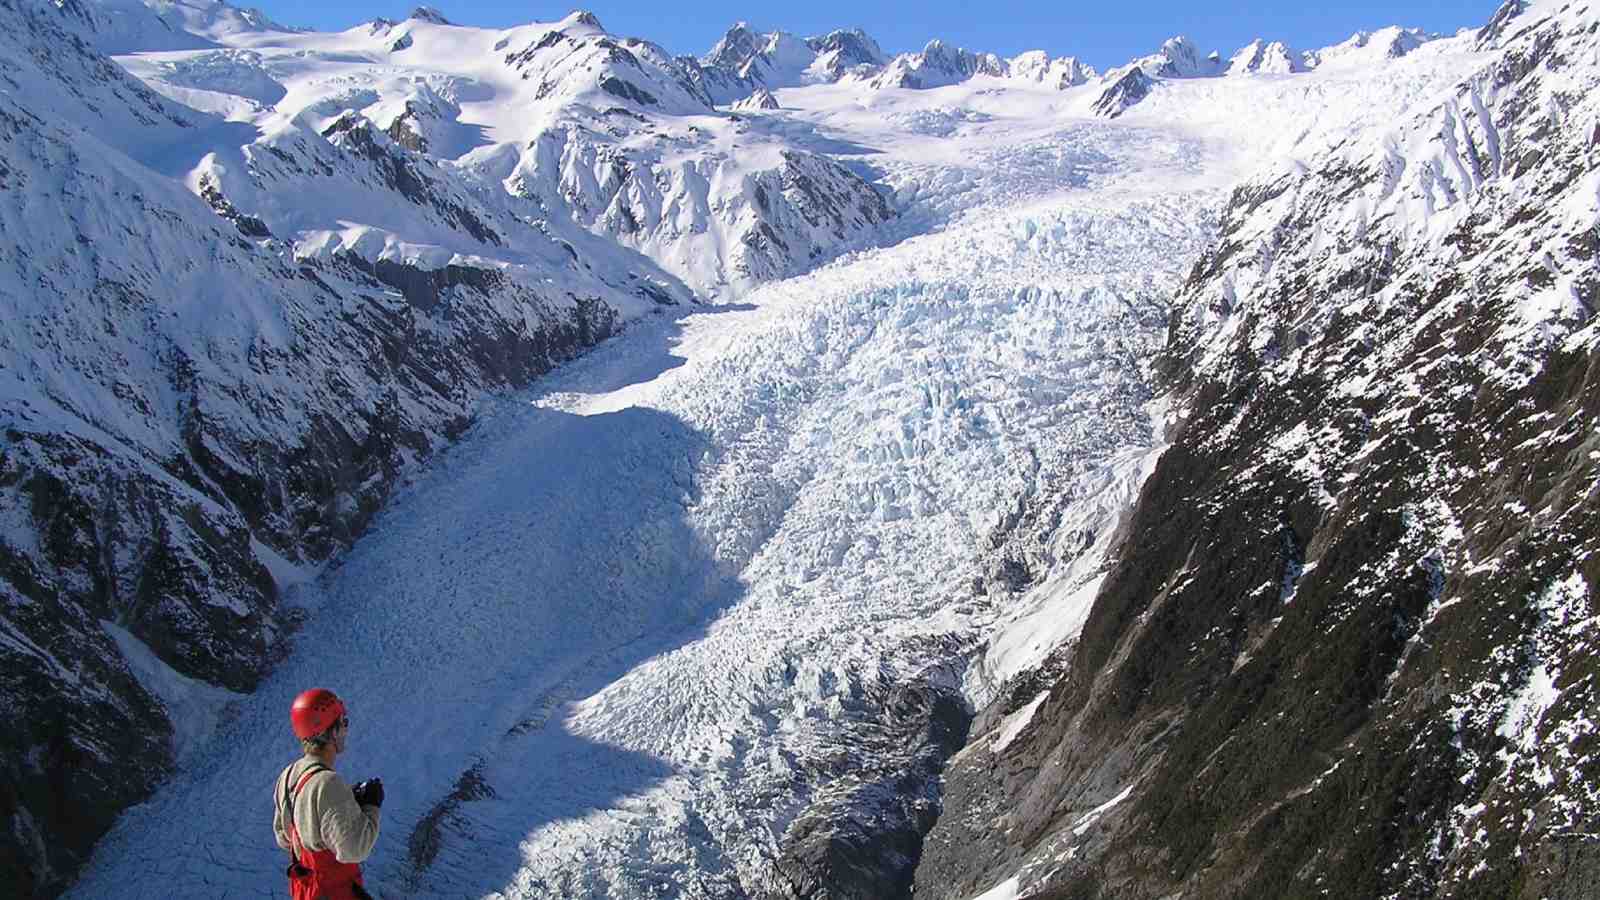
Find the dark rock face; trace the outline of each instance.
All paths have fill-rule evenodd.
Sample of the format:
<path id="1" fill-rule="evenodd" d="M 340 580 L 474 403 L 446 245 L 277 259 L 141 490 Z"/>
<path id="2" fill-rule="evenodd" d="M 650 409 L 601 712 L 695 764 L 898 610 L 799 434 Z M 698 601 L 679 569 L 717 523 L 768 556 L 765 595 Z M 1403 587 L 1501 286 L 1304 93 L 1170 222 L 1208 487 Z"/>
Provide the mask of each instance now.
<path id="1" fill-rule="evenodd" d="M 113 577 L 88 586 L 88 596 L 75 596 L 62 589 L 74 571 L 96 565 L 94 558 L 109 550 L 93 533 L 113 523 L 96 522 L 91 514 L 100 503 L 76 504 L 74 493 L 100 493 L 35 468 L 29 457 L 59 455 L 106 471 L 109 491 L 140 492 L 137 476 L 95 447 L 52 435 L 38 440 L 9 429 L 0 448 L 0 491 L 29 505 L 41 521 L 45 552 L 34 558 L 0 545 L 0 600 L 6 649 L 0 656 L 0 713 L 6 723 L 0 749 L 0 821 L 6 826 L 0 842 L 0 877 L 18 897 L 51 896 L 86 857 L 88 849 L 126 804 L 140 800 L 159 771 L 145 771 L 165 758 L 168 729 L 163 709 L 146 695 L 121 662 L 119 651 L 97 621 L 111 615 Z M 159 582 L 172 576 L 170 561 L 165 574 L 151 577 L 131 600 L 154 631 L 170 633 L 174 618 L 159 596 Z M 96 692 L 63 699 L 63 688 L 74 683 L 98 685 Z M 137 498 L 145 510 L 168 498 L 153 494 Z M 22 640 L 34 654 L 11 648 Z M 151 540 L 142 549 L 158 554 Z"/>
<path id="2" fill-rule="evenodd" d="M 213 178 L 206 177 L 201 180 L 200 195 L 222 218 L 232 221 L 243 235 L 250 238 L 272 238 L 271 231 L 265 223 L 258 218 L 241 213 L 223 194 Z"/>
<path id="3" fill-rule="evenodd" d="M 406 112 L 393 120 L 385 132 L 391 140 L 405 149 L 424 154 L 428 151 L 429 147 L 426 139 L 415 126 L 418 111 L 409 103 Z"/>
<path id="4" fill-rule="evenodd" d="M 422 21 L 439 25 L 454 25 L 442 13 L 433 7 L 425 6 L 418 6 L 407 17 L 412 20 Z"/>
<path id="5" fill-rule="evenodd" d="M 784 165 L 781 174 L 782 191 L 800 215 L 812 228 L 827 228 L 835 239 L 842 240 L 866 227 L 887 222 L 893 215 L 886 202 L 871 186 L 848 170 L 824 158 L 792 151 L 783 153 Z"/>
<path id="6" fill-rule="evenodd" d="M 764 48 L 767 37 L 756 32 L 742 21 L 732 26 L 705 57 L 701 61 L 706 67 L 738 72 L 752 59 L 758 56 Z"/>
<path id="7" fill-rule="evenodd" d="M 863 691 L 841 718 L 842 726 L 824 751 L 810 759 L 806 777 L 825 788 L 786 830 L 769 882 L 752 886 L 752 896 L 773 900 L 881 900 L 908 896 L 924 837 L 938 817 L 941 801 L 940 772 L 966 739 L 971 714 L 948 678 L 935 676 Z"/>
<path id="8" fill-rule="evenodd" d="M 1125 522 L 1123 542 L 1064 670 L 1016 740 L 994 752 L 986 731 L 1031 691 L 1006 692 L 947 774 L 944 815 L 927 840 L 915 896 L 968 899 L 1014 877 L 1021 897 L 1598 897 L 1600 740 L 1595 586 L 1600 585 L 1600 365 L 1592 216 L 1571 216 L 1596 164 L 1585 141 L 1594 104 L 1555 101 L 1595 94 L 1594 70 L 1567 65 L 1596 52 L 1593 24 L 1558 13 L 1499 24 L 1501 57 L 1459 87 L 1456 103 L 1482 102 L 1485 115 L 1457 118 L 1450 104 L 1405 127 L 1435 140 L 1426 152 L 1461 163 L 1459 183 L 1395 184 L 1405 160 L 1331 156 L 1307 175 L 1240 188 L 1229 203 L 1218 247 L 1193 269 L 1160 370 L 1189 413 Z M 1434 192 L 1429 218 L 1457 223 L 1441 246 L 1387 198 L 1408 191 Z M 1357 199 L 1373 205 L 1370 220 L 1349 208 Z"/>
<path id="9" fill-rule="evenodd" d="M 600 85 L 603 90 L 612 95 L 647 107 L 657 105 L 659 101 L 652 95 L 642 89 L 635 86 L 630 82 L 614 77 L 607 77 L 601 80 Z"/>
<path id="10" fill-rule="evenodd" d="M 324 130 L 324 135 L 337 147 L 366 160 L 383 185 L 418 205 L 431 207 L 453 228 L 466 232 L 485 244 L 501 246 L 504 242 L 493 228 L 457 198 L 449 196 L 431 172 L 436 164 L 426 157 L 406 152 L 359 114 L 351 112 L 342 116 Z"/>
<path id="11" fill-rule="evenodd" d="M 1154 81 L 1141 70 L 1136 68 L 1130 71 L 1102 93 L 1092 106 L 1096 114 L 1109 118 L 1115 118 L 1146 97 L 1154 87 Z"/>
<path id="12" fill-rule="evenodd" d="M 1504 37 L 1507 29 L 1524 11 L 1527 5 L 1525 0 L 1506 0 L 1497 10 L 1493 17 L 1479 32 L 1477 36 L 1480 44 L 1488 44 Z"/>

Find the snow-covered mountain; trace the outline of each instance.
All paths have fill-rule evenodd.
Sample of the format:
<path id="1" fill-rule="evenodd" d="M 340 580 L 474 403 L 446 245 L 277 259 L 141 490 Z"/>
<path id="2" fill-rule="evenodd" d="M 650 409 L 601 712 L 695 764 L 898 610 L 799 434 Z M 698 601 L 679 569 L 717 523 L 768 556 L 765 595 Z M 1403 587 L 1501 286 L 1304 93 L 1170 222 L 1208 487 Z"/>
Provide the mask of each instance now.
<path id="1" fill-rule="evenodd" d="M 772 89 L 809 83 L 837 81 L 847 73 L 876 69 L 884 64 L 886 57 L 875 41 L 859 29 L 837 31 L 803 40 L 783 31 L 764 33 L 753 30 L 748 23 L 738 22 L 698 62 L 699 67 L 721 74 L 724 88 L 717 93 L 719 103 L 756 89 Z"/>
<path id="2" fill-rule="evenodd" d="M 1308 62 L 1281 42 L 1268 43 L 1258 39 L 1235 53 L 1227 65 L 1227 74 L 1261 73 L 1286 74 L 1305 71 Z"/>
<path id="3" fill-rule="evenodd" d="M 1302 59 L 1310 68 L 1323 67 L 1363 65 L 1380 65 L 1385 61 L 1399 58 L 1417 49 L 1433 37 L 1419 30 L 1391 27 L 1372 32 L 1358 32 L 1345 42 L 1317 51 L 1307 52 Z"/>
<path id="4" fill-rule="evenodd" d="M 570 246 L 530 226 L 371 129 L 342 115 L 327 127 L 301 116 L 254 145 L 255 129 L 167 100 L 91 49 L 95 9 L 20 1 L 0 5 L 0 54 L 5 61 L 0 160 L 4 325 L 0 345 L 4 430 L 3 634 L 7 844 L 5 880 L 26 895 L 58 887 L 123 806 L 143 796 L 169 770 L 174 733 L 193 728 L 130 676 L 125 642 L 150 648 L 172 675 L 236 692 L 250 690 L 280 652 L 288 628 L 274 571 L 290 562 L 326 559 L 362 530 L 404 473 L 467 426 L 481 392 L 519 386 L 613 332 L 621 320 L 658 306 L 638 285 L 672 281 L 649 261 L 595 240 Z M 363 216 L 318 239 L 294 225 L 333 224 L 340 210 Z M 281 186 L 283 194 L 218 191 L 239 183 Z M 498 259 L 475 251 L 514 246 Z"/>
<path id="5" fill-rule="evenodd" d="M 282 863 L 246 798 L 284 762 L 282 707 L 305 683 L 333 683 L 356 704 L 359 738 L 346 765 L 383 774 L 391 796 L 371 874 L 384 895 L 869 897 L 1215 893 L 1297 872 L 1365 894 L 1466 892 L 1477 878 L 1581 889 L 1592 818 L 1591 594 L 1595 170 L 1594 13 L 1588 4 L 1508 4 L 1482 33 L 1440 38 L 1391 27 L 1312 52 L 1259 41 L 1225 60 L 1180 39 L 1104 75 L 1039 51 L 1007 60 L 941 44 L 891 58 L 859 30 L 803 40 L 740 26 L 700 60 L 608 32 L 588 13 L 503 30 L 457 26 L 429 8 L 333 34 L 294 32 L 219 2 L 0 0 L 0 420 L 1 881 L 32 895 L 113 896 L 235 895 L 274 889 Z M 1313 824 L 1333 807 L 1348 819 L 1349 853 Z M 1263 783 L 1238 767 L 1266 754 L 1291 760 Z M 1397 835 L 1361 809 L 1419 809 Z M 1281 843 L 1250 827 L 1298 827 Z M 1479 414 L 1506 426 L 1475 438 Z"/>
<path id="6" fill-rule="evenodd" d="M 755 91 L 840 82 L 862 82 L 875 89 L 900 88 L 918 90 L 958 84 L 979 76 L 1027 79 L 1064 90 L 1097 77 L 1094 69 L 1071 57 L 1051 58 L 1042 50 L 1029 51 L 1009 60 L 952 46 L 940 40 L 931 40 L 921 51 L 887 56 L 873 39 L 859 29 L 841 30 L 802 40 L 782 31 L 759 32 L 743 21 L 731 27 L 710 52 L 691 66 L 717 103 L 735 102 Z"/>
<path id="7" fill-rule="evenodd" d="M 339 167 L 314 158 L 324 145 L 357 143 L 375 167 L 395 170 L 380 188 L 389 193 L 415 193 L 408 172 L 421 166 L 474 196 L 407 200 L 432 206 L 447 226 L 477 218 L 484 227 L 465 229 L 486 247 L 513 246 L 507 232 L 535 231 L 577 245 L 593 234 L 639 251 L 667 270 L 649 281 L 663 296 L 712 295 L 797 271 L 863 240 L 892 213 L 852 171 L 779 137 L 750 133 L 738 120 L 714 111 L 709 98 L 662 49 L 645 41 L 612 37 L 588 14 L 576 13 L 557 23 L 496 31 L 451 26 L 426 15 L 397 23 L 376 21 L 337 35 L 292 34 L 279 31 L 243 33 L 233 47 L 209 52 L 128 56 L 128 66 L 174 99 L 256 127 L 261 136 L 245 146 L 218 147 L 213 167 L 197 173 L 221 200 L 276 233 L 295 235 L 298 255 L 372 254 L 397 240 L 432 242 L 432 237 L 395 228 L 345 229 L 340 209 L 373 205 L 313 184 L 336 175 Z M 383 162 L 392 141 L 415 153 Z M 315 206 L 292 199 L 319 195 L 329 201 Z M 487 224 L 494 217 L 519 220 L 517 227 Z M 824 193 L 838 201 L 819 205 L 814 198 Z"/>
<path id="8" fill-rule="evenodd" d="M 1237 50 L 1225 62 L 1215 50 L 1204 55 L 1187 36 L 1169 38 L 1157 52 L 1108 71 L 1101 80 L 1107 85 L 1093 107 L 1098 114 L 1113 119 L 1151 94 L 1158 84 L 1168 80 L 1230 76 L 1283 75 L 1305 72 L 1320 68 L 1378 67 L 1388 60 L 1395 60 L 1440 37 L 1417 30 L 1391 27 L 1372 32 L 1358 32 L 1341 44 L 1314 51 L 1296 51 L 1281 42 L 1258 39 Z"/>
<path id="9" fill-rule="evenodd" d="M 1132 508 L 1079 635 L 1051 666 L 1018 675 L 972 729 L 978 735 L 948 773 L 945 807 L 918 868 L 916 897 L 1594 896 L 1600 736 L 1596 729 L 1596 486 L 1600 481 L 1600 318 L 1600 206 L 1600 44 L 1593 5 L 1508 3 L 1482 32 L 1462 38 L 1472 64 L 1445 90 L 1392 123 L 1353 136 L 1334 150 L 1257 175 L 1232 192 L 1216 245 L 1195 264 L 1181 293 L 1160 370 L 1175 402 L 1167 448 Z"/>

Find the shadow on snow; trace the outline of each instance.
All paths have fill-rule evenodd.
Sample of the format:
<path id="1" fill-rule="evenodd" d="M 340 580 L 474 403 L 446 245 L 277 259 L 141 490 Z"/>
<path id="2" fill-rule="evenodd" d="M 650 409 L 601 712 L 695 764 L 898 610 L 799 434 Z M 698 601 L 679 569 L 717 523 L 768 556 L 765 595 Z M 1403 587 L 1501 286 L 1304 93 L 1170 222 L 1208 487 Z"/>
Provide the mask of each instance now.
<path id="1" fill-rule="evenodd" d="M 489 891 L 507 885 L 521 866 L 520 842 L 536 828 L 610 807 L 673 774 L 666 761 L 572 734 L 564 718 L 571 706 L 650 658 L 695 640 L 720 610 L 737 601 L 743 587 L 724 575 L 686 517 L 696 498 L 694 476 L 709 441 L 673 415 L 640 407 L 580 416 L 525 403 L 506 403 L 400 496 L 337 566 L 290 597 L 306 610 L 293 652 L 256 693 L 235 703 L 217 737 L 151 801 L 128 813 L 100 851 L 113 861 L 77 885 L 85 897 L 113 887 L 122 896 L 278 897 L 286 858 L 271 839 L 271 783 L 298 753 L 285 716 L 293 695 L 316 684 L 335 689 L 348 703 L 352 737 L 336 767 L 349 781 L 381 775 L 387 788 L 381 836 L 366 871 L 378 896 Z M 666 350 L 679 325 L 670 319 L 640 340 L 617 340 L 554 375 L 540 389 L 608 389 L 645 381 L 683 362 Z"/>

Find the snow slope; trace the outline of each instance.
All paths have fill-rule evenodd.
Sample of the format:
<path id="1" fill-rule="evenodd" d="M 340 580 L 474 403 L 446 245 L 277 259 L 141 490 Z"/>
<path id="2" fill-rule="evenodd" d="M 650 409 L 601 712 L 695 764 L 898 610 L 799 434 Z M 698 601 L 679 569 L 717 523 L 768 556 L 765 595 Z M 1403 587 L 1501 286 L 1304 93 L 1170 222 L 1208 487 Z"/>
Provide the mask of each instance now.
<path id="1" fill-rule="evenodd" d="M 730 307 L 657 315 L 498 408 L 389 508 L 339 566 L 289 595 L 306 613 L 292 653 L 253 695 L 228 704 L 224 727 L 153 799 L 123 816 L 70 896 L 270 895 L 282 864 L 266 833 L 267 785 L 294 751 L 282 718 L 292 694 L 314 682 L 337 688 L 352 706 L 353 744 L 340 767 L 353 776 L 383 775 L 390 797 L 369 875 L 386 896 L 741 896 L 777 879 L 792 825 L 852 778 L 851 728 L 877 720 L 908 685 L 981 699 L 1005 678 L 1039 663 L 1048 649 L 1024 638 L 1044 626 L 1070 634 L 1112 527 L 1156 440 L 1140 354 L 1163 337 L 1165 301 L 1209 239 L 1226 189 L 1249 167 L 1319 148 L 1428 94 L 1471 53 L 1442 41 L 1375 76 L 1355 71 L 1170 83 L 1114 124 L 1092 119 L 1093 90 L 993 89 L 981 80 L 930 91 L 886 90 L 865 101 L 837 84 L 780 90 L 785 115 L 752 114 L 750 124 L 840 142 L 839 155 L 870 167 L 904 211 L 902 241 L 742 295 Z M 1045 588 L 1017 598 L 994 579 L 986 549 L 1008 534 L 1007 511 L 1038 495 L 1054 496 L 1097 537 L 1087 548 L 1055 548 Z M 1345 100 L 1307 113 L 1306 97 Z"/>

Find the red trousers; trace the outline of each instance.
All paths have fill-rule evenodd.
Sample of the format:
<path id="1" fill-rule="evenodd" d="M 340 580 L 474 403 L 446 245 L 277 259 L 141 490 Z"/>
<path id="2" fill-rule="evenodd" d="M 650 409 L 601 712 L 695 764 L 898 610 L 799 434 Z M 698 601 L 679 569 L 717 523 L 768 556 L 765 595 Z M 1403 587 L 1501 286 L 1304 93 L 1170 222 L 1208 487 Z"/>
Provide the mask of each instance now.
<path id="1" fill-rule="evenodd" d="M 290 892 L 292 900 L 360 900 L 369 896 L 364 888 L 360 864 L 339 862 L 332 850 L 312 851 L 302 848 L 298 863 L 289 869 Z"/>

